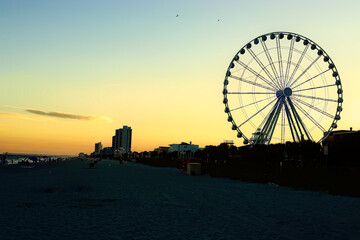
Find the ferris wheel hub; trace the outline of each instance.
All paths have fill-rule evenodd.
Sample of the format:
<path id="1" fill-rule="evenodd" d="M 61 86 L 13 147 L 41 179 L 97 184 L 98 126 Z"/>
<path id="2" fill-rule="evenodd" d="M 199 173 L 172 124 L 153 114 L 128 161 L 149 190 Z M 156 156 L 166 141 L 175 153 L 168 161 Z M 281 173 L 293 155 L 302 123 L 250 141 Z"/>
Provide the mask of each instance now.
<path id="1" fill-rule="evenodd" d="M 276 93 L 276 95 L 279 99 L 279 97 L 289 97 L 291 96 L 293 91 L 292 90 L 291 88 L 287 87 L 282 90 L 278 90 Z"/>
<path id="2" fill-rule="evenodd" d="M 288 87 L 286 87 L 283 91 L 284 96 L 286 97 L 290 97 L 292 94 L 292 89 Z"/>

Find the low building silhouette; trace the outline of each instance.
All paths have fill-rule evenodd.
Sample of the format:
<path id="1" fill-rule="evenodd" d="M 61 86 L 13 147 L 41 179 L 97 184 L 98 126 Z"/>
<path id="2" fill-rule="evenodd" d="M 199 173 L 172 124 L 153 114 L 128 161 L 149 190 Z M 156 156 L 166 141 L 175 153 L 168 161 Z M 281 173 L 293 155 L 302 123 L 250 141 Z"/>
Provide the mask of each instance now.
<path id="1" fill-rule="evenodd" d="M 191 159 L 194 157 L 194 153 L 199 149 L 199 145 L 193 145 L 191 141 L 188 143 L 183 142 L 179 144 L 170 144 L 170 148 L 168 149 L 168 153 L 178 152 L 178 159 Z"/>
<path id="2" fill-rule="evenodd" d="M 345 166 L 360 166 L 359 154 L 360 144 L 360 131 L 355 131 L 350 128 L 350 130 L 343 130 L 333 131 L 323 143 L 325 149 L 324 153 L 328 159 L 329 165 L 333 165 L 338 166 L 340 165 Z"/>
<path id="3" fill-rule="evenodd" d="M 113 148 L 111 147 L 106 147 L 102 149 L 101 154 L 101 155 L 105 157 L 109 157 L 113 156 Z"/>

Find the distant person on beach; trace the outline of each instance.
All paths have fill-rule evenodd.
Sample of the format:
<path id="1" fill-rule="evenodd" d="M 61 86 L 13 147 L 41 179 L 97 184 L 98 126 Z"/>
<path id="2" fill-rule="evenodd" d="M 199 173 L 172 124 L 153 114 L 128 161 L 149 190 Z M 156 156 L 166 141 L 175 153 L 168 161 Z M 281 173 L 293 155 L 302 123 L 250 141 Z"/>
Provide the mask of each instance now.
<path id="1" fill-rule="evenodd" d="M 90 169 L 94 168 L 95 164 L 95 162 L 91 162 L 90 161 L 89 166 Z"/>
<path id="2" fill-rule="evenodd" d="M 7 164 L 6 157 L 4 154 L 1 158 L 1 165 L 6 165 Z"/>

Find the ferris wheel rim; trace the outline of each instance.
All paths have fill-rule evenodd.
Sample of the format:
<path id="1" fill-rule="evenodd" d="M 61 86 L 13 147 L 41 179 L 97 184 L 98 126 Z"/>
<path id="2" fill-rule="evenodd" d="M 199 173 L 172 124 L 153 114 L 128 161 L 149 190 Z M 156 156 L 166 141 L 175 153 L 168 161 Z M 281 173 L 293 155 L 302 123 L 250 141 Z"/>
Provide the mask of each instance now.
<path id="1" fill-rule="evenodd" d="M 244 138 L 244 142 L 255 144 L 249 137 L 245 135 L 241 129 L 240 130 L 241 125 L 237 125 L 232 115 L 228 102 L 228 96 L 227 86 L 229 81 L 228 79 L 231 75 L 232 64 L 239 59 L 239 56 L 245 54 L 246 50 L 250 51 L 252 44 L 256 45 L 260 43 L 262 44 L 266 41 L 268 37 L 272 40 L 275 38 L 277 39 L 282 39 L 286 37 L 288 40 L 295 39 L 296 42 L 303 41 L 304 45 L 308 45 L 313 50 L 317 49 L 318 53 L 318 58 L 324 57 L 323 58 L 325 62 L 325 57 L 326 58 L 330 68 L 325 71 L 332 71 L 334 79 L 335 78 L 337 90 L 338 90 L 337 109 L 331 124 L 329 128 L 325 131 L 323 137 L 318 140 L 318 142 L 321 142 L 327 138 L 334 128 L 335 129 L 337 127 L 337 123 L 340 119 L 340 114 L 342 110 L 343 96 L 342 85 L 341 80 L 336 67 L 333 61 L 330 57 L 328 53 L 318 44 L 312 40 L 302 35 L 296 33 L 284 31 L 278 31 L 274 32 L 270 32 L 259 36 L 253 39 L 243 46 L 235 55 L 230 62 L 225 75 L 224 85 L 223 92 L 223 102 L 225 105 L 225 112 L 228 116 L 228 120 L 232 125 L 232 129 L 237 131 L 237 137 L 241 138 L 242 137 Z M 304 90 L 293 90 L 305 83 L 304 82 L 299 85 L 295 85 L 294 89 L 290 88 L 297 82 L 297 78 L 295 81 L 291 82 L 292 78 L 288 83 L 282 86 L 278 83 L 274 81 L 271 84 L 269 80 L 268 86 L 273 87 L 273 89 L 282 88 L 283 91 L 280 93 L 278 89 L 275 94 L 282 94 L 288 98 L 295 92 L 306 91 Z M 269 63 L 274 65 L 274 60 Z M 321 87 L 313 87 L 315 89 Z M 269 94 L 268 92 L 263 94 Z M 300 95 L 296 96 L 304 97 Z M 319 97 L 317 100 L 321 100 Z M 253 102 L 248 104 L 254 104 Z M 265 67 L 262 69 L 266 69 Z"/>

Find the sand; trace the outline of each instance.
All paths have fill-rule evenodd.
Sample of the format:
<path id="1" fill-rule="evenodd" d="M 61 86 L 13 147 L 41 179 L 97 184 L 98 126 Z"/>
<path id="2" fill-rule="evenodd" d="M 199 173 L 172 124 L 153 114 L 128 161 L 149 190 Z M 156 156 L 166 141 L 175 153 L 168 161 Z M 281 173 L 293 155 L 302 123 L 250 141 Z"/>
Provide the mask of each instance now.
<path id="1" fill-rule="evenodd" d="M 191 177 L 181 174 L 177 168 L 159 168 L 136 164 L 121 165 L 116 161 L 104 160 L 98 163 L 94 169 L 88 169 L 88 161 L 72 160 L 59 163 L 36 164 L 33 168 L 22 168 L 16 165 L 0 167 L 0 239 L 328 239 L 360 239 L 360 199 L 356 198 L 330 195 L 322 192 L 299 191 L 270 184 L 256 184 L 204 176 Z"/>

